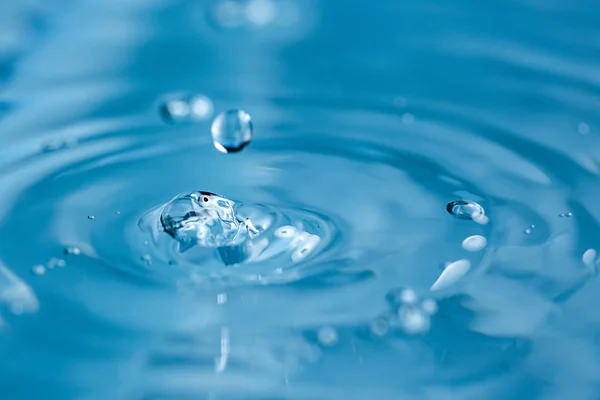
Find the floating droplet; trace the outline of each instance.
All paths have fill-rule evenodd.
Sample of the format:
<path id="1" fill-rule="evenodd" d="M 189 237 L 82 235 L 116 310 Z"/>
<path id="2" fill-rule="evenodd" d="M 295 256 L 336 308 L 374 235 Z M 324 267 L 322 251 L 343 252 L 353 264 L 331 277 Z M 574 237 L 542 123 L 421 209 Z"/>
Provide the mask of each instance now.
<path id="1" fill-rule="evenodd" d="M 377 320 L 373 321 L 370 325 L 370 329 L 372 333 L 376 336 L 381 336 L 379 337 L 386 335 L 389 329 L 389 322 L 384 318 L 378 318 Z"/>
<path id="2" fill-rule="evenodd" d="M 46 270 L 46 268 L 42 265 L 36 265 L 32 267 L 31 271 L 34 275 L 38 275 L 39 276 L 45 274 Z"/>
<path id="3" fill-rule="evenodd" d="M 416 308 L 410 307 L 403 307 L 399 312 L 398 316 L 400 320 L 401 325 L 404 331 L 409 334 L 419 334 L 424 333 L 428 331 L 430 327 L 430 321 L 429 317 L 420 310 Z"/>
<path id="4" fill-rule="evenodd" d="M 472 252 L 479 251 L 486 247 L 487 243 L 487 239 L 483 236 L 479 235 L 474 235 L 466 238 L 462 243 L 462 247 L 466 250 Z"/>
<path id="5" fill-rule="evenodd" d="M 569 213 L 563 213 L 559 214 L 559 217 L 572 217 L 573 215 L 573 213 L 571 212 L 567 212 Z"/>
<path id="6" fill-rule="evenodd" d="M 528 235 L 532 233 L 533 231 L 534 228 L 535 230 L 535 225 L 530 225 L 530 227 L 525 229 L 524 232 L 524 233 Z"/>
<path id="7" fill-rule="evenodd" d="M 87 218 L 91 220 L 93 220 L 95 217 L 92 215 L 88 215 Z"/>
<path id="8" fill-rule="evenodd" d="M 77 247 L 71 246 L 64 248 L 64 254 L 69 255 L 79 255 L 80 253 L 80 249 Z"/>
<path id="9" fill-rule="evenodd" d="M 211 132 L 214 146 L 220 151 L 224 153 L 230 153 L 239 152 L 249 144 L 252 139 L 253 131 L 253 126 L 251 120 L 250 115 L 241 110 L 229 110 L 218 115 L 214 120 L 211 127 Z"/>
<path id="10" fill-rule="evenodd" d="M 485 217 L 485 212 L 482 206 L 475 202 L 472 201 L 456 200 L 447 204 L 446 209 L 449 213 L 455 216 L 460 219 L 471 220 L 481 220 L 481 218 Z"/>
<path id="11" fill-rule="evenodd" d="M 433 299 L 424 299 L 421 304 L 421 308 L 423 312 L 430 316 L 432 316 L 436 314 L 438 310 L 438 306 L 436 301 Z"/>
<path id="12" fill-rule="evenodd" d="M 431 288 L 431 290 L 439 290 L 447 287 L 455 283 L 461 278 L 470 270 L 471 264 L 469 260 L 465 259 L 462 259 L 457 261 L 450 263 L 442 272 Z"/>
<path id="13" fill-rule="evenodd" d="M 171 96 L 162 103 L 160 107 L 160 114 L 165 121 L 171 123 L 179 123 L 202 120 L 209 118 L 213 112 L 213 106 L 212 102 L 208 97 L 201 95 L 179 94 L 171 95 Z"/>
<path id="14" fill-rule="evenodd" d="M 318 330 L 317 336 L 320 343 L 325 346 L 331 346 L 338 342 L 338 335 L 334 328 L 329 327 L 325 327 Z"/>
<path id="15" fill-rule="evenodd" d="M 51 258 L 48 262 L 46 266 L 49 269 L 53 269 L 56 267 L 65 267 L 66 264 L 64 260 L 56 258 Z"/>
<path id="16" fill-rule="evenodd" d="M 582 257 L 582 260 L 584 264 L 589 266 L 593 264 L 597 256 L 597 251 L 594 249 L 589 249 L 584 252 L 584 253 Z"/>
<path id="17" fill-rule="evenodd" d="M 401 302 L 407 305 L 412 305 L 416 304 L 418 300 L 418 296 L 414 290 L 410 289 L 405 289 L 399 294 L 399 298 Z"/>

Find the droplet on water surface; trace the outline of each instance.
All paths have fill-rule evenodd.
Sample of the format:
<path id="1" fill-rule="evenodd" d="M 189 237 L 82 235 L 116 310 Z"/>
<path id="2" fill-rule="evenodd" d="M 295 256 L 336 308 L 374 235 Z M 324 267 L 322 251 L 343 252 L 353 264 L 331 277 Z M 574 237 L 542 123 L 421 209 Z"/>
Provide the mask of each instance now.
<path id="1" fill-rule="evenodd" d="M 211 127 L 211 132 L 214 146 L 218 150 L 224 153 L 230 153 L 239 152 L 251 142 L 253 134 L 253 126 L 249 114 L 241 110 L 229 110 L 218 115 L 214 120 Z"/>
<path id="2" fill-rule="evenodd" d="M 474 235 L 466 238 L 462 243 L 462 247 L 466 250 L 472 252 L 479 251 L 486 247 L 487 243 L 487 239 L 483 236 L 479 235 Z"/>
<path id="3" fill-rule="evenodd" d="M 456 200 L 447 204 L 446 208 L 447 212 L 455 216 L 460 219 L 470 220 L 474 220 L 475 222 L 484 223 L 483 221 L 487 222 L 487 217 L 485 216 L 485 212 L 482 206 L 475 202 L 472 201 Z"/>

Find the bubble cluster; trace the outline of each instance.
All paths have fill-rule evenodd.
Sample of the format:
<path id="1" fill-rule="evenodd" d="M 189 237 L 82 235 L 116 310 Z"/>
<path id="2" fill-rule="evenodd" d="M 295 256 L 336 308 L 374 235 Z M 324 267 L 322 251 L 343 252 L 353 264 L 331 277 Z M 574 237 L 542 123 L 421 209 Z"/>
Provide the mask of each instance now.
<path id="1" fill-rule="evenodd" d="M 438 307 L 437 303 L 434 299 L 428 298 L 421 299 L 413 289 L 407 288 L 402 289 L 395 289 L 391 291 L 385 296 L 388 304 L 388 312 L 371 322 L 369 326 L 371 333 L 375 336 L 380 337 L 385 335 L 392 331 L 396 330 L 408 335 L 419 335 L 427 333 L 430 329 L 431 325 L 431 319 L 438 311 Z"/>
<path id="2" fill-rule="evenodd" d="M 214 120 L 211 127 L 211 132 L 214 146 L 218 150 L 224 153 L 232 153 L 241 151 L 251 142 L 253 134 L 253 125 L 249 114 L 241 110 L 229 110 L 218 115 Z"/>
<path id="3" fill-rule="evenodd" d="M 213 113 L 213 105 L 211 100 L 206 96 L 195 94 L 175 94 L 168 96 L 162 103 L 159 108 L 162 119 L 169 123 L 178 123 L 191 122 L 203 120 L 210 118 Z"/>

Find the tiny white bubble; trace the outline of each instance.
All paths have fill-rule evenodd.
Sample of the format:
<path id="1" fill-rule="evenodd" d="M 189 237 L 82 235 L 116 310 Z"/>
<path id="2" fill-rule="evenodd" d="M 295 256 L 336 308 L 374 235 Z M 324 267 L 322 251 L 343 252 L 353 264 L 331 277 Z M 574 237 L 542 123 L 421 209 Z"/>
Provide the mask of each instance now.
<path id="1" fill-rule="evenodd" d="M 38 275 L 39 276 L 45 274 L 46 270 L 46 268 L 42 265 L 36 265 L 32 267 L 32 270 L 31 270 L 34 275 Z"/>
<path id="2" fill-rule="evenodd" d="M 424 299 L 421 304 L 421 308 L 427 315 L 431 316 L 436 314 L 438 310 L 438 306 L 436 301 L 433 299 Z"/>
<path id="3" fill-rule="evenodd" d="M 227 301 L 227 294 L 225 293 L 219 293 L 217 296 L 217 304 L 221 305 L 226 303 Z"/>
<path id="4" fill-rule="evenodd" d="M 428 331 L 430 327 L 430 321 L 428 317 L 424 313 L 417 309 L 409 307 L 405 307 L 399 311 L 399 316 L 402 327 L 406 333 L 411 334 L 419 334 L 424 333 Z"/>
<path id="5" fill-rule="evenodd" d="M 338 335 L 334 328 L 328 327 L 322 327 L 324 328 L 320 328 L 317 334 L 318 339 L 321 344 L 325 346 L 331 346 L 338 342 Z"/>
<path id="6" fill-rule="evenodd" d="M 399 297 L 401 302 L 405 304 L 410 305 L 416 304 L 418 300 L 418 296 L 414 290 L 410 289 L 403 289 Z"/>

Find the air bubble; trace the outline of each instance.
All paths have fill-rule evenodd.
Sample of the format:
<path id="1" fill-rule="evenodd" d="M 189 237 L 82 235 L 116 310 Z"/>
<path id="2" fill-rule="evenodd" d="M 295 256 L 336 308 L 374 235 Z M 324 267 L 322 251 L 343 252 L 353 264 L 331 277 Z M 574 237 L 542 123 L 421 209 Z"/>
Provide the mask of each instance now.
<path id="1" fill-rule="evenodd" d="M 331 346 L 338 342 L 338 335 L 334 328 L 329 327 L 325 327 L 318 330 L 317 336 L 320 343 L 325 346 Z"/>
<path id="2" fill-rule="evenodd" d="M 566 217 L 568 218 L 573 216 L 573 213 L 571 212 L 567 212 L 569 213 L 563 213 L 559 214 L 559 217 Z"/>
<path id="3" fill-rule="evenodd" d="M 456 200 L 447 204 L 446 208 L 447 212 L 455 216 L 460 219 L 471 220 L 475 220 L 475 222 L 484 223 L 479 221 L 485 220 L 487 223 L 487 217 L 485 217 L 485 212 L 482 206 L 475 202 L 472 201 Z"/>
<path id="4" fill-rule="evenodd" d="M 164 121 L 171 123 L 179 123 L 203 120 L 209 118 L 213 113 L 213 105 L 211 100 L 207 97 L 202 95 L 176 94 L 177 95 L 172 95 L 161 104 L 160 109 L 160 113 Z"/>
<path id="5" fill-rule="evenodd" d="M 46 268 L 42 265 L 36 265 L 32 267 L 31 272 L 35 275 L 40 276 L 45 274 L 46 270 Z"/>
<path id="6" fill-rule="evenodd" d="M 224 153 L 230 153 L 239 152 L 249 144 L 252 139 L 253 131 L 253 126 L 251 120 L 250 115 L 241 110 L 229 110 L 218 115 L 214 120 L 211 127 L 211 132 L 214 146 L 218 150 Z"/>
<path id="7" fill-rule="evenodd" d="M 420 334 L 424 333 L 428 331 L 430 327 L 430 319 L 420 310 L 416 308 L 405 307 L 400 310 L 399 315 L 400 322 L 404 331 L 408 334 Z"/>
<path id="8" fill-rule="evenodd" d="M 95 217 L 92 215 L 88 215 L 87 218 L 91 220 L 93 220 Z"/>
<path id="9" fill-rule="evenodd" d="M 56 267 L 65 267 L 66 263 L 64 260 L 56 258 L 51 258 L 46 265 L 47 268 L 49 269 L 53 269 Z"/>
<path id="10" fill-rule="evenodd" d="M 414 290 L 410 289 L 405 289 L 399 294 L 399 298 L 401 302 L 408 305 L 412 305 L 416 304 L 418 300 L 418 296 Z"/>
<path id="11" fill-rule="evenodd" d="M 227 294 L 225 293 L 219 293 L 217 296 L 217 304 L 222 305 L 226 303 L 227 301 Z"/>
<path id="12" fill-rule="evenodd" d="M 421 306 L 422 311 L 426 314 L 430 316 L 432 316 L 436 314 L 438 310 L 438 306 L 436 301 L 433 299 L 426 299 L 422 301 Z"/>
<path id="13" fill-rule="evenodd" d="M 484 236 L 478 235 L 474 235 L 466 238 L 462 243 L 462 247 L 466 250 L 471 252 L 475 252 L 484 249 L 487 245 L 487 240 Z"/>

